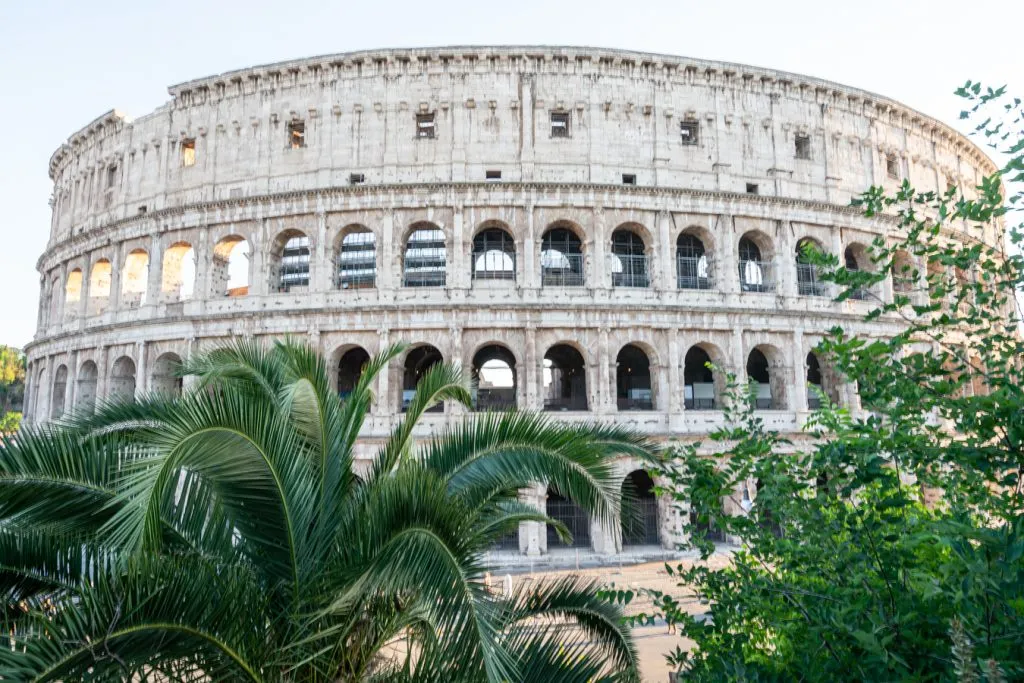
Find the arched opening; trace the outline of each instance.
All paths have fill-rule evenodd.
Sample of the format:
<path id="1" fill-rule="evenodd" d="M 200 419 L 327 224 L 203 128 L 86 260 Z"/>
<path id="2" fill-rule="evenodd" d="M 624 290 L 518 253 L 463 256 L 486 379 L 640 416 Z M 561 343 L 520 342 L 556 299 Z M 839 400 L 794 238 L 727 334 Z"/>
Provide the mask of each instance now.
<path id="1" fill-rule="evenodd" d="M 500 345 L 489 345 L 482 348 L 474 355 L 472 368 L 473 377 L 476 382 L 475 410 L 494 410 L 498 411 L 515 409 L 517 404 L 517 383 L 515 358 L 511 351 Z"/>
<path id="2" fill-rule="evenodd" d="M 211 285 L 211 290 L 214 294 L 231 297 L 244 296 L 248 294 L 249 284 L 249 243 L 242 236 L 232 235 L 220 240 L 214 248 L 210 277 Z"/>
<path id="3" fill-rule="evenodd" d="M 164 302 L 170 303 L 189 300 L 193 297 L 196 267 L 195 260 L 195 252 L 191 244 L 187 242 L 176 242 L 166 249 L 163 256 L 161 279 L 161 297 Z"/>
<path id="4" fill-rule="evenodd" d="M 754 237 L 749 234 L 741 238 L 738 245 L 739 271 L 741 291 L 748 292 L 769 293 L 774 291 L 775 287 L 774 269 L 772 263 L 765 255 Z"/>
<path id="5" fill-rule="evenodd" d="M 276 284 L 278 292 L 286 292 L 295 287 L 305 287 L 309 285 L 310 275 L 310 242 L 308 236 L 298 230 L 289 230 L 278 237 L 275 252 L 277 264 Z"/>
<path id="6" fill-rule="evenodd" d="M 547 525 L 547 546 L 549 550 L 561 547 L 568 547 L 585 548 L 590 546 L 590 519 L 586 512 L 573 501 L 562 496 L 552 488 L 548 488 L 546 499 L 546 512 L 547 516 L 565 525 L 573 538 L 568 542 L 563 542 L 559 537 L 553 526 Z"/>
<path id="7" fill-rule="evenodd" d="M 633 344 L 628 344 L 619 351 L 616 361 L 616 380 L 618 409 L 623 411 L 636 410 L 653 410 L 653 393 L 649 359 L 646 353 L 639 347 Z"/>
<path id="8" fill-rule="evenodd" d="M 446 283 L 446 251 L 445 236 L 442 230 L 431 224 L 419 224 L 407 238 L 403 262 L 403 287 L 443 287 Z"/>
<path id="9" fill-rule="evenodd" d="M 818 392 L 824 393 L 822 373 L 820 365 L 815 354 L 812 352 L 806 356 L 806 380 L 808 387 L 807 401 L 809 410 L 818 410 L 821 406 L 821 397 Z"/>
<path id="10" fill-rule="evenodd" d="M 659 545 L 659 532 L 657 500 L 654 491 L 654 482 L 644 470 L 637 470 L 630 473 L 622 483 L 623 509 L 621 524 L 622 547 Z"/>
<path id="11" fill-rule="evenodd" d="M 141 307 L 147 303 L 147 297 L 149 270 L 149 255 L 144 249 L 135 249 L 129 253 L 125 260 L 121 283 L 121 295 L 122 305 L 129 308 Z"/>
<path id="12" fill-rule="evenodd" d="M 688 410 L 712 410 L 717 407 L 714 371 L 708 366 L 712 361 L 707 351 L 699 346 L 693 346 L 687 352 L 684 358 L 684 407 Z"/>
<path id="13" fill-rule="evenodd" d="M 713 285 L 711 274 L 710 261 L 706 253 L 704 243 L 693 233 L 683 233 L 678 236 L 676 246 L 677 278 L 677 288 L 682 289 L 695 289 L 704 290 L 711 289 Z"/>
<path id="14" fill-rule="evenodd" d="M 65 317 L 72 318 L 76 317 L 78 313 L 78 309 L 82 294 L 82 270 L 77 268 L 68 273 L 65 286 L 64 305 Z"/>
<path id="15" fill-rule="evenodd" d="M 408 354 L 405 361 L 403 377 L 402 412 L 406 411 L 414 399 L 419 381 L 431 367 L 444 361 L 439 350 L 429 344 L 413 348 Z M 443 404 L 439 403 L 432 407 L 426 412 L 443 412 Z"/>
<path id="16" fill-rule="evenodd" d="M 125 355 L 115 361 L 112 368 L 110 380 L 109 396 L 112 401 L 120 401 L 124 402 L 134 400 L 136 384 L 136 367 L 134 361 Z"/>
<path id="17" fill-rule="evenodd" d="M 89 296 L 87 310 L 87 315 L 101 315 L 109 308 L 110 299 L 112 268 L 110 261 L 106 259 L 100 259 L 93 266 L 90 273 L 88 292 Z"/>
<path id="18" fill-rule="evenodd" d="M 515 280 L 516 274 L 516 252 L 514 240 L 508 232 L 500 228 L 492 227 L 481 230 L 474 238 L 471 259 L 473 280 Z"/>
<path id="19" fill-rule="evenodd" d="M 370 230 L 361 227 L 345 234 L 341 241 L 337 255 L 336 272 L 336 284 L 339 289 L 351 289 L 374 288 L 376 284 L 376 235 Z"/>
<path id="20" fill-rule="evenodd" d="M 913 291 L 917 284 L 918 274 L 909 253 L 904 250 L 898 250 L 893 256 L 891 272 L 892 285 L 894 293 L 907 294 Z"/>
<path id="21" fill-rule="evenodd" d="M 704 540 L 714 542 L 724 543 L 726 540 L 724 531 L 717 526 L 712 518 L 712 514 L 717 514 L 722 510 L 710 511 L 703 507 L 696 501 L 691 500 L 688 513 L 691 539 L 696 540 Z"/>
<path id="22" fill-rule="evenodd" d="M 87 360 L 81 365 L 78 375 L 76 391 L 76 409 L 86 414 L 91 414 L 94 410 L 97 391 L 98 375 L 97 365 L 93 361 Z"/>
<path id="23" fill-rule="evenodd" d="M 345 399 L 353 392 L 361 377 L 363 370 L 370 359 L 368 352 L 360 347 L 354 347 L 343 353 L 338 363 L 337 377 L 339 398 Z"/>
<path id="24" fill-rule="evenodd" d="M 865 250 L 859 245 L 851 245 L 846 248 L 844 252 L 844 265 L 847 271 L 853 272 L 857 272 L 868 269 L 870 264 Z M 869 294 L 869 290 L 864 288 L 856 288 L 851 294 L 849 298 L 857 300 L 864 300 L 868 298 Z"/>
<path id="25" fill-rule="evenodd" d="M 545 411 L 586 411 L 588 407 L 585 362 L 580 352 L 568 344 L 558 344 L 548 349 L 544 356 L 543 368 L 544 406 Z"/>
<path id="26" fill-rule="evenodd" d="M 820 245 L 812 239 L 806 238 L 799 241 L 796 248 L 797 293 L 802 296 L 825 296 L 827 292 L 826 283 L 820 279 L 820 273 L 818 265 L 812 263 L 811 254 L 822 250 Z"/>
<path id="27" fill-rule="evenodd" d="M 612 235 L 611 254 L 612 283 L 614 287 L 624 287 L 645 288 L 650 286 L 649 276 L 648 259 L 646 253 L 646 247 L 642 238 L 632 230 L 621 228 L 614 231 Z"/>
<path id="28" fill-rule="evenodd" d="M 153 392 L 164 396 L 181 397 L 183 390 L 183 379 L 178 372 L 182 362 L 181 357 L 171 351 L 159 356 L 154 363 L 150 387 Z"/>
<path id="29" fill-rule="evenodd" d="M 766 410 L 781 409 L 781 402 L 780 397 L 774 394 L 769 362 L 762 349 L 756 348 L 749 353 L 746 369 L 748 380 L 755 384 L 755 409 L 760 410 Z"/>
<path id="30" fill-rule="evenodd" d="M 552 227 L 546 231 L 542 237 L 541 254 L 541 274 L 542 286 L 561 287 L 579 287 L 585 284 L 582 244 L 578 236 L 570 229 L 563 227 Z"/>
<path id="31" fill-rule="evenodd" d="M 50 419 L 58 419 L 65 413 L 65 401 L 67 388 L 68 370 L 65 365 L 60 365 L 57 370 L 54 378 L 51 396 Z"/>

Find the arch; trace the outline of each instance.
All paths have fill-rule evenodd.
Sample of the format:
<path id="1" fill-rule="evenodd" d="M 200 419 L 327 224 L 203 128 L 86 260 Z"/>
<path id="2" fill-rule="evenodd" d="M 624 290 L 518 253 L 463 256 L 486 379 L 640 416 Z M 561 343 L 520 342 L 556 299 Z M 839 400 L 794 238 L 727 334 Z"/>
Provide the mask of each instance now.
<path id="1" fill-rule="evenodd" d="M 622 547 L 660 545 L 659 533 L 658 506 L 654 490 L 654 482 L 646 471 L 637 469 L 626 476 L 621 487 L 623 500 L 621 526 Z"/>
<path id="2" fill-rule="evenodd" d="M 759 345 L 749 352 L 746 367 L 747 379 L 755 384 L 754 391 L 755 409 L 760 410 L 783 410 L 786 406 L 785 381 L 784 373 L 779 371 L 779 364 L 780 353 L 774 347 L 767 345 Z"/>
<path id="3" fill-rule="evenodd" d="M 473 378 L 476 384 L 474 402 L 475 410 L 511 410 L 516 408 L 518 387 L 515 356 L 507 347 L 496 344 L 489 344 L 480 348 L 473 357 L 472 366 Z"/>
<path id="4" fill-rule="evenodd" d="M 337 385 L 339 397 L 345 399 L 352 393 L 360 379 L 365 366 L 370 360 L 370 354 L 360 346 L 354 346 L 343 353 L 338 361 L 337 370 Z"/>
<path id="5" fill-rule="evenodd" d="M 691 539 L 723 543 L 726 541 L 725 532 L 714 523 L 712 516 L 721 513 L 721 501 L 719 501 L 719 509 L 715 511 L 709 511 L 691 499 L 689 506 L 688 513 Z"/>
<path id="6" fill-rule="evenodd" d="M 816 354 L 809 352 L 806 358 L 806 381 L 809 390 L 807 396 L 808 409 L 813 410 L 818 410 L 821 406 L 821 401 L 820 396 L 814 391 L 815 387 L 818 391 L 824 392 L 823 378 L 821 368 L 818 360 Z"/>
<path id="7" fill-rule="evenodd" d="M 244 296 L 248 294 L 249 286 L 249 263 L 250 249 L 248 241 L 244 237 L 237 235 L 229 235 L 222 238 L 214 247 L 210 274 L 211 294 L 231 297 Z"/>
<path id="8" fill-rule="evenodd" d="M 545 503 L 547 516 L 564 524 L 568 529 L 572 537 L 569 542 L 565 542 L 560 539 L 553 526 L 547 525 L 547 548 L 568 547 L 584 548 L 590 546 L 590 519 L 588 514 L 575 502 L 561 495 L 555 489 L 548 487 Z"/>
<path id="9" fill-rule="evenodd" d="M 136 366 L 133 360 L 127 356 L 122 356 L 114 362 L 111 371 L 109 393 L 110 399 L 114 401 L 130 401 L 134 400 L 136 385 Z"/>
<path id="10" fill-rule="evenodd" d="M 50 416 L 51 419 L 58 419 L 65 413 L 65 404 L 67 388 L 68 370 L 66 366 L 62 364 L 57 369 L 54 377 L 51 395 Z"/>
<path id="11" fill-rule="evenodd" d="M 647 247 L 641 234 L 631 226 L 623 226 L 616 229 L 611 235 L 611 256 L 612 286 L 617 287 L 624 287 L 645 288 L 650 286 L 649 268 L 647 252 Z"/>
<path id="12" fill-rule="evenodd" d="M 351 225 L 341 231 L 335 251 L 335 284 L 340 289 L 355 289 L 374 288 L 376 284 L 377 264 L 376 253 L 377 243 L 376 234 L 363 225 Z"/>
<path id="13" fill-rule="evenodd" d="M 862 271 L 871 272 L 875 271 L 875 265 L 866 246 L 857 242 L 849 244 L 844 251 L 844 265 L 847 271 L 854 272 Z M 849 298 L 857 300 L 863 300 L 868 298 L 870 294 L 870 290 L 865 288 L 857 288 L 851 294 Z"/>
<path id="14" fill-rule="evenodd" d="M 425 344 L 411 349 L 406 356 L 404 363 L 402 390 L 402 403 L 401 408 L 403 412 L 407 410 L 415 395 L 418 383 L 425 373 L 436 364 L 443 362 L 443 357 L 437 348 L 429 344 Z M 428 409 L 428 412 L 443 412 L 443 404 L 440 403 Z"/>
<path id="15" fill-rule="evenodd" d="M 698 344 L 689 348 L 684 357 L 684 407 L 688 410 L 713 410 L 720 407 L 718 398 L 721 392 L 721 387 L 717 386 L 721 378 L 716 378 L 714 370 L 706 365 L 714 361 L 710 353 L 704 346 Z"/>
<path id="16" fill-rule="evenodd" d="M 583 246 L 579 235 L 571 224 L 564 222 L 555 222 L 542 235 L 540 260 L 541 268 L 541 285 L 555 287 L 582 287 L 585 283 Z"/>
<path id="17" fill-rule="evenodd" d="M 746 292 L 754 292 L 769 293 L 775 291 L 775 277 L 771 241 L 765 234 L 758 231 L 751 231 L 744 234 L 738 242 L 739 271 L 741 291 Z"/>
<path id="18" fill-rule="evenodd" d="M 797 280 L 797 293 L 802 296 L 827 296 L 827 284 L 821 280 L 819 266 L 811 262 L 810 251 L 823 252 L 823 247 L 817 240 L 805 237 L 798 241 L 796 248 L 795 257 Z"/>
<path id="19" fill-rule="evenodd" d="M 677 288 L 682 289 L 693 289 L 704 290 L 713 288 L 710 258 L 706 251 L 705 244 L 696 230 L 689 229 L 679 234 L 676 243 Z"/>
<path id="20" fill-rule="evenodd" d="M 167 396 L 180 397 L 183 392 L 183 379 L 180 375 L 179 371 L 182 361 L 181 357 L 171 351 L 159 356 L 154 362 L 150 386 L 152 392 Z"/>
<path id="21" fill-rule="evenodd" d="M 288 229 L 279 234 L 274 241 L 274 248 L 271 255 L 272 267 L 276 270 L 273 274 L 276 291 L 287 292 L 292 288 L 308 286 L 310 281 L 310 241 L 308 236 L 302 231 L 295 229 Z"/>
<path id="22" fill-rule="evenodd" d="M 641 410 L 654 410 L 654 401 L 650 363 L 648 355 L 642 348 L 635 344 L 626 344 L 618 353 L 616 359 L 616 384 L 618 409 L 622 411 Z"/>
<path id="23" fill-rule="evenodd" d="M 65 315 L 68 317 L 73 317 L 77 316 L 79 303 L 82 295 L 82 270 L 79 268 L 74 268 L 67 276 L 65 285 L 64 304 Z"/>
<path id="24" fill-rule="evenodd" d="M 471 258 L 472 280 L 509 280 L 514 281 L 516 277 L 516 248 L 514 238 L 507 230 L 492 223 L 480 230 L 473 239 Z"/>
<path id="25" fill-rule="evenodd" d="M 588 403 L 586 381 L 586 365 L 583 357 L 577 349 L 568 344 L 561 343 L 551 346 L 544 354 L 543 365 L 544 411 L 588 411 Z"/>
<path id="26" fill-rule="evenodd" d="M 121 278 L 121 295 L 122 305 L 131 308 L 143 306 L 147 301 L 149 270 L 149 254 L 142 248 L 132 250 L 127 256 L 125 260 Z"/>
<path id="27" fill-rule="evenodd" d="M 109 260 L 102 257 L 93 264 L 90 274 L 88 290 L 89 296 L 87 311 L 88 315 L 100 315 L 108 309 L 110 300 L 112 273 L 112 266 Z"/>
<path id="28" fill-rule="evenodd" d="M 91 414 L 94 410 L 97 392 L 98 374 L 96 363 L 91 360 L 87 360 L 79 367 L 76 390 L 76 409 L 86 414 Z"/>
<path id="29" fill-rule="evenodd" d="M 188 300 L 193 297 L 196 270 L 195 251 L 190 243 L 181 241 L 173 244 L 164 251 L 161 274 L 161 299 L 166 302 L 175 302 Z"/>
<path id="30" fill-rule="evenodd" d="M 446 283 L 446 239 L 442 230 L 434 224 L 421 222 L 413 225 L 406 240 L 403 258 L 403 287 L 443 287 Z"/>

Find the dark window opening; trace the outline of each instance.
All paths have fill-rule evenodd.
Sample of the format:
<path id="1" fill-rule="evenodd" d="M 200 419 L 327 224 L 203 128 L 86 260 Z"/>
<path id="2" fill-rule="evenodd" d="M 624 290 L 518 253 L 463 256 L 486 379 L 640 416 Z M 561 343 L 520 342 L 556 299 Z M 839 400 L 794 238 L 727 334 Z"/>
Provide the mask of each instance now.
<path id="1" fill-rule="evenodd" d="M 116 184 L 117 178 L 118 167 L 114 165 L 107 168 L 107 187 L 112 188 Z"/>
<path id="2" fill-rule="evenodd" d="M 771 387 L 769 366 L 767 358 L 759 349 L 754 349 L 749 353 L 746 369 L 748 380 L 755 384 L 755 409 L 760 410 L 770 410 L 774 407 Z"/>
<path id="3" fill-rule="evenodd" d="M 810 250 L 818 250 L 818 246 L 811 240 L 805 239 L 799 242 L 796 249 L 796 261 L 798 294 L 802 296 L 827 296 L 827 283 L 821 280 L 819 267 L 811 261 Z"/>
<path id="4" fill-rule="evenodd" d="M 443 287 L 446 283 L 446 249 L 444 232 L 434 227 L 416 229 L 410 236 L 406 245 L 403 269 L 403 285 L 407 287 Z"/>
<path id="5" fill-rule="evenodd" d="M 427 372 L 435 365 L 444 362 L 440 353 L 434 346 L 425 345 L 416 348 L 409 352 L 405 362 L 403 377 L 402 412 L 407 411 L 415 396 L 418 383 Z M 427 410 L 427 412 L 443 412 L 444 408 L 443 403 L 439 403 Z"/>
<path id="6" fill-rule="evenodd" d="M 681 289 L 693 289 L 706 290 L 712 288 L 710 261 L 706 254 L 703 242 L 693 234 L 680 234 L 677 240 L 677 287 Z"/>
<path id="7" fill-rule="evenodd" d="M 502 176 L 502 172 L 499 170 L 487 170 L 485 173 L 485 179 L 489 181 L 494 181 L 501 180 Z"/>
<path id="8" fill-rule="evenodd" d="M 688 410 L 712 410 L 716 408 L 716 392 L 713 371 L 708 365 L 712 362 L 709 354 L 702 348 L 698 346 L 693 346 L 687 352 L 684 359 L 684 407 Z"/>
<path id="9" fill-rule="evenodd" d="M 565 344 L 559 344 L 550 348 L 544 356 L 543 367 L 544 411 L 584 411 L 588 410 L 585 363 L 581 354 L 574 348 Z"/>
<path id="10" fill-rule="evenodd" d="M 627 185 L 637 185 L 637 179 L 635 174 L 622 174 L 622 184 Z"/>
<path id="11" fill-rule="evenodd" d="M 683 145 L 698 145 L 699 125 L 699 121 L 682 121 L 680 125 L 681 135 L 681 141 Z"/>
<path id="12" fill-rule="evenodd" d="M 622 512 L 621 527 L 623 547 L 659 545 L 658 510 L 653 481 L 647 473 L 640 469 L 629 474 L 622 484 Z"/>
<path id="13" fill-rule="evenodd" d="M 765 293 L 774 291 L 773 269 L 770 262 L 763 260 L 761 252 L 756 243 L 748 237 L 742 237 L 739 243 L 739 269 L 741 292 L 752 292 Z"/>
<path id="14" fill-rule="evenodd" d="M 807 355 L 806 360 L 806 381 L 808 385 L 808 393 L 807 397 L 808 409 L 813 410 L 818 410 L 821 406 L 821 398 L 818 392 L 822 391 L 822 375 L 820 366 L 815 354 L 812 352 Z"/>
<path id="15" fill-rule="evenodd" d="M 900 177 L 899 161 L 897 155 L 893 154 L 886 154 L 886 171 L 888 176 L 893 179 L 899 179 Z"/>
<path id="16" fill-rule="evenodd" d="M 376 238 L 373 232 L 366 230 L 359 230 L 348 234 L 343 238 L 338 257 L 336 276 L 337 280 L 337 286 L 341 289 L 359 289 L 375 287 L 376 265 Z"/>
<path id="17" fill-rule="evenodd" d="M 567 138 L 570 136 L 569 129 L 569 112 L 552 112 L 550 117 L 551 129 L 551 137 L 556 138 Z"/>
<path id="18" fill-rule="evenodd" d="M 139 215 L 146 214 L 148 209 L 149 208 L 145 205 L 140 205 L 142 206 L 139 206 L 137 211 Z"/>
<path id="19" fill-rule="evenodd" d="M 553 527 L 548 524 L 547 528 L 547 546 L 549 550 L 560 547 L 580 547 L 587 548 L 590 544 L 590 517 L 581 507 L 574 502 L 560 495 L 552 489 L 548 489 L 546 503 L 546 512 L 547 516 L 565 525 L 572 538 L 567 542 L 562 541 Z"/>
<path id="20" fill-rule="evenodd" d="M 288 144 L 291 149 L 296 149 L 305 147 L 305 125 L 303 121 L 299 120 L 293 120 L 287 124 Z"/>
<path id="21" fill-rule="evenodd" d="M 289 238 L 285 243 L 281 254 L 278 285 L 280 291 L 287 291 L 294 286 L 307 286 L 309 282 L 310 259 L 309 238 L 301 234 Z"/>
<path id="22" fill-rule="evenodd" d="M 620 411 L 645 410 L 654 410 L 650 363 L 646 353 L 636 345 L 630 344 L 622 348 L 616 358 L 616 369 L 617 405 Z"/>
<path id="23" fill-rule="evenodd" d="M 746 194 L 759 195 L 759 188 L 758 184 L 750 183 L 746 183 Z"/>
<path id="24" fill-rule="evenodd" d="M 515 409 L 517 402 L 517 382 L 515 357 L 506 347 L 491 345 L 483 348 L 474 356 L 472 370 L 474 379 L 476 384 L 474 406 L 477 411 L 502 411 Z"/>
<path id="25" fill-rule="evenodd" d="M 640 236 L 628 229 L 618 229 L 613 233 L 611 249 L 612 257 L 612 283 L 614 287 L 628 287 L 645 288 L 650 286 L 648 267 L 648 259 L 644 242 Z"/>
<path id="26" fill-rule="evenodd" d="M 349 181 L 350 185 L 354 185 L 361 184 L 365 182 L 365 175 L 361 173 L 351 173 L 349 177 Z"/>
<path id="27" fill-rule="evenodd" d="M 844 264 L 847 271 L 853 272 L 857 272 L 861 270 L 860 264 L 858 260 L 855 252 L 852 247 L 847 247 L 844 253 Z M 868 290 L 863 288 L 857 288 L 852 291 L 849 298 L 856 300 L 864 300 L 868 298 L 869 294 Z"/>
<path id="28" fill-rule="evenodd" d="M 364 368 L 370 360 L 368 352 L 358 346 L 344 353 L 339 360 L 338 371 L 338 393 L 340 398 L 345 399 L 353 392 L 361 377 Z"/>
<path id="29" fill-rule="evenodd" d="M 803 135 L 797 135 L 795 138 L 795 155 L 797 159 L 809 160 L 811 157 L 811 141 L 809 136 Z"/>
<path id="30" fill-rule="evenodd" d="M 515 280 L 516 270 L 516 255 L 514 239 L 504 230 L 499 228 L 487 228 L 476 235 L 473 241 L 472 264 L 472 280 Z"/>
<path id="31" fill-rule="evenodd" d="M 416 114 L 416 138 L 433 139 L 435 136 L 435 115 L 432 111 L 431 113 Z"/>
<path id="32" fill-rule="evenodd" d="M 582 243 L 575 233 L 565 228 L 551 228 L 543 235 L 541 249 L 541 286 L 572 287 L 583 286 L 584 282 Z"/>
<path id="33" fill-rule="evenodd" d="M 194 138 L 187 138 L 182 140 L 181 145 L 181 153 L 182 165 L 185 167 L 191 167 L 195 165 L 196 161 L 196 142 Z"/>

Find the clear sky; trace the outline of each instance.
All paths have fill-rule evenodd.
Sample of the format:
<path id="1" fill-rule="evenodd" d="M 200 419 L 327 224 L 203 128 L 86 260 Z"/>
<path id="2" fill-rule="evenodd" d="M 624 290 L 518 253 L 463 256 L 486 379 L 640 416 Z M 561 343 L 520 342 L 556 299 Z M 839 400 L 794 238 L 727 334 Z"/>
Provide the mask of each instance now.
<path id="1" fill-rule="evenodd" d="M 900 0 L 759 0 L 631 0 L 513 0 L 388 0 L 384 1 L 250 0 L 0 0 L 0 124 L 6 153 L 0 168 L 1 285 L 0 343 L 23 346 L 35 332 L 39 277 L 34 267 L 46 244 L 50 224 L 48 162 L 53 151 L 73 132 L 113 107 L 137 118 L 168 100 L 166 86 L 206 75 L 284 59 L 380 47 L 492 44 L 592 45 L 725 60 L 808 74 L 884 94 L 956 126 L 960 106 L 951 91 L 968 78 L 996 85 L 1006 83 L 1014 93 L 1024 97 L 1024 0 L 975 0 L 967 2 Z"/>

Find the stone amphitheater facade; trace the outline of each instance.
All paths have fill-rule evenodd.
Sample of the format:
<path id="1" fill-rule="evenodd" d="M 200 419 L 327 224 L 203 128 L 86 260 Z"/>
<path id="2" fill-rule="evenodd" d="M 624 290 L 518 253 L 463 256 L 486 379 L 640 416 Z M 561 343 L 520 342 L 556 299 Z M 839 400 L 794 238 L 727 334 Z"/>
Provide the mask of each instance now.
<path id="1" fill-rule="evenodd" d="M 28 347 L 27 417 L 39 423 L 110 397 L 182 389 L 173 362 L 239 337 L 307 339 L 328 357 L 343 394 L 365 358 L 397 341 L 411 346 L 380 379 L 363 446 L 368 452 L 398 421 L 418 374 L 438 359 L 459 363 L 479 377 L 478 407 L 550 410 L 559 418 L 622 425 L 664 440 L 696 439 L 721 423 L 722 378 L 705 369 L 705 360 L 759 382 L 758 404 L 769 427 L 797 434 L 818 396 L 809 383 L 856 410 L 856 392 L 833 379 L 810 352 L 825 331 L 838 324 L 871 337 L 898 330 L 896 318 L 863 321 L 874 297 L 889 298 L 899 281 L 838 304 L 797 255 L 804 239 L 867 269 L 866 245 L 893 236 L 893 217 L 865 218 L 848 202 L 871 184 L 896 188 L 904 178 L 923 191 L 959 186 L 967 195 L 995 167 L 972 143 L 947 126 L 890 99 L 826 81 L 767 69 L 669 56 L 590 48 L 474 47 L 362 51 L 250 68 L 172 86 L 170 102 L 137 120 L 111 110 L 75 133 L 51 156 L 52 222 L 49 243 L 38 263 L 42 287 L 36 338 Z M 637 544 L 673 545 L 679 524 L 663 503 L 641 494 L 643 529 L 622 535 L 575 516 L 571 505 L 539 488 L 523 495 L 571 524 L 579 546 L 610 554 Z M 550 538 L 537 525 L 525 524 L 509 545 L 530 556 L 547 551 Z M 423 436 L 463 418 L 466 411 L 451 404 L 424 420 Z M 951 230 L 949 239 L 996 242 L 1000 237 L 995 227 Z M 642 490 L 649 485 L 635 461 L 620 465 Z"/>

